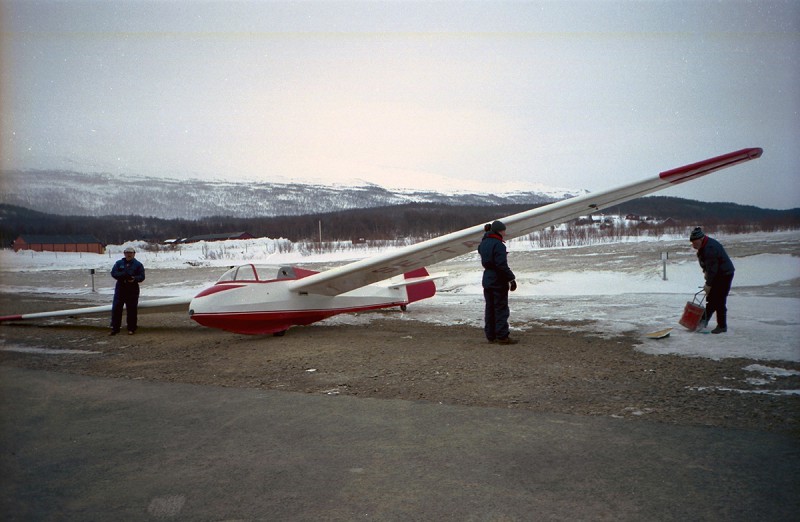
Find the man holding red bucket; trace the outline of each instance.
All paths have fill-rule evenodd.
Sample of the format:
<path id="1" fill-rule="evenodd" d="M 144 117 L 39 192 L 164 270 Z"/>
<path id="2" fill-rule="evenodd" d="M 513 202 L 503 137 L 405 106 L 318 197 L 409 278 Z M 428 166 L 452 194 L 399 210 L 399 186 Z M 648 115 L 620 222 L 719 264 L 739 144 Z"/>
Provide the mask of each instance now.
<path id="1" fill-rule="evenodd" d="M 697 252 L 698 261 L 705 275 L 706 308 L 698 329 L 705 328 L 715 311 L 717 315 L 717 327 L 710 333 L 717 334 L 727 332 L 727 312 L 726 303 L 734 275 L 735 268 L 730 258 L 721 244 L 717 241 L 705 235 L 700 227 L 696 227 L 690 234 L 690 241 L 693 247 Z"/>

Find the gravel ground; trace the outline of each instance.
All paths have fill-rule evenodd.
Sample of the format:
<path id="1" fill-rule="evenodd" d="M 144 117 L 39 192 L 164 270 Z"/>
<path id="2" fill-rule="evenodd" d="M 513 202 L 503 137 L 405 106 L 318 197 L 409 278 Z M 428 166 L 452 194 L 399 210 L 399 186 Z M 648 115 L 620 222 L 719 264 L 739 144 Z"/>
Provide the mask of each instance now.
<path id="1" fill-rule="evenodd" d="M 291 329 L 284 337 L 243 336 L 199 327 L 181 313 L 142 315 L 138 334 L 108 337 L 107 318 L 86 317 L 0 325 L 0 365 L 115 378 L 191 383 L 213 386 L 271 389 L 306 393 L 400 399 L 449 404 L 502 407 L 533 411 L 616 417 L 632 423 L 647 420 L 680 425 L 713 426 L 800 434 L 800 396 L 763 393 L 772 389 L 800 389 L 800 376 L 783 377 L 774 383 L 755 386 L 748 382 L 754 375 L 743 368 L 753 363 L 800 371 L 800 363 L 724 359 L 719 361 L 667 355 L 647 355 L 634 349 L 640 339 L 625 335 L 613 337 L 574 331 L 574 324 L 525 324 L 519 345 L 501 346 L 486 343 L 480 329 L 467 326 L 437 326 L 411 320 L 396 321 L 397 311 L 387 310 L 368 326 L 319 324 Z M 52 300 L 44 296 L 13 296 L 0 293 L 0 306 L 4 313 L 31 312 L 54 309 Z M 57 308 L 80 307 L 86 303 L 61 301 Z M 22 351 L 25 347 L 51 350 Z"/>

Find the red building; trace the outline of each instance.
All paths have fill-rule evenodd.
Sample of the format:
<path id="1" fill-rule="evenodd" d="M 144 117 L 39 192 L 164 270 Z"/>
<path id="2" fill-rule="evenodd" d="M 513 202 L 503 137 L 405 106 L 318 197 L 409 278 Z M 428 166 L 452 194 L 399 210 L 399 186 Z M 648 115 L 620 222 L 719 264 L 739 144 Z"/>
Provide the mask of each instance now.
<path id="1" fill-rule="evenodd" d="M 76 235 L 62 236 L 40 235 L 29 235 L 20 235 L 13 243 L 13 247 L 14 251 L 25 250 L 42 251 L 63 252 L 84 252 L 102 254 L 104 251 L 104 246 L 98 239 L 91 235 Z"/>

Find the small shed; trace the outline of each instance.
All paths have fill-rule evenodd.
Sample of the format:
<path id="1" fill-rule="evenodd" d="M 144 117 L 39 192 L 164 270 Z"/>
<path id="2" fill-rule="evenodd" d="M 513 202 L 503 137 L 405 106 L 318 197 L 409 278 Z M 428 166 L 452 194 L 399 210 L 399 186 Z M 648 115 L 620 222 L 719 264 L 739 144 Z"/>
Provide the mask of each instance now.
<path id="1" fill-rule="evenodd" d="M 193 236 L 183 240 L 184 243 L 193 243 L 202 241 L 211 242 L 215 241 L 234 240 L 252 239 L 255 237 L 247 232 L 234 232 L 230 233 L 212 234 Z"/>
<path id="2" fill-rule="evenodd" d="M 94 235 L 32 235 L 22 234 L 12 244 L 14 251 L 24 250 L 62 252 L 83 252 L 101 254 L 104 252 L 104 246 Z"/>

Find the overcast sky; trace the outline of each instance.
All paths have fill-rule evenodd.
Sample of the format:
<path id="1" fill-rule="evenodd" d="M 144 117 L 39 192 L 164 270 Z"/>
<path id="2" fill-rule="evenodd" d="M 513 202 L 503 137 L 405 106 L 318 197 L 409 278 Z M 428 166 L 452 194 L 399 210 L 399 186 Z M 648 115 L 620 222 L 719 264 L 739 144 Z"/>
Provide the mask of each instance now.
<path id="1" fill-rule="evenodd" d="M 2 0 L 1 168 L 6 169 L 48 168 L 161 176 L 246 180 L 318 179 L 330 183 L 358 178 L 393 187 L 504 190 L 531 184 L 598 190 L 645 178 L 661 171 L 745 147 L 764 147 L 763 158 L 661 193 L 707 201 L 730 201 L 773 208 L 800 207 L 800 1 L 543 1 L 415 2 L 263 1 L 203 2 Z"/>

